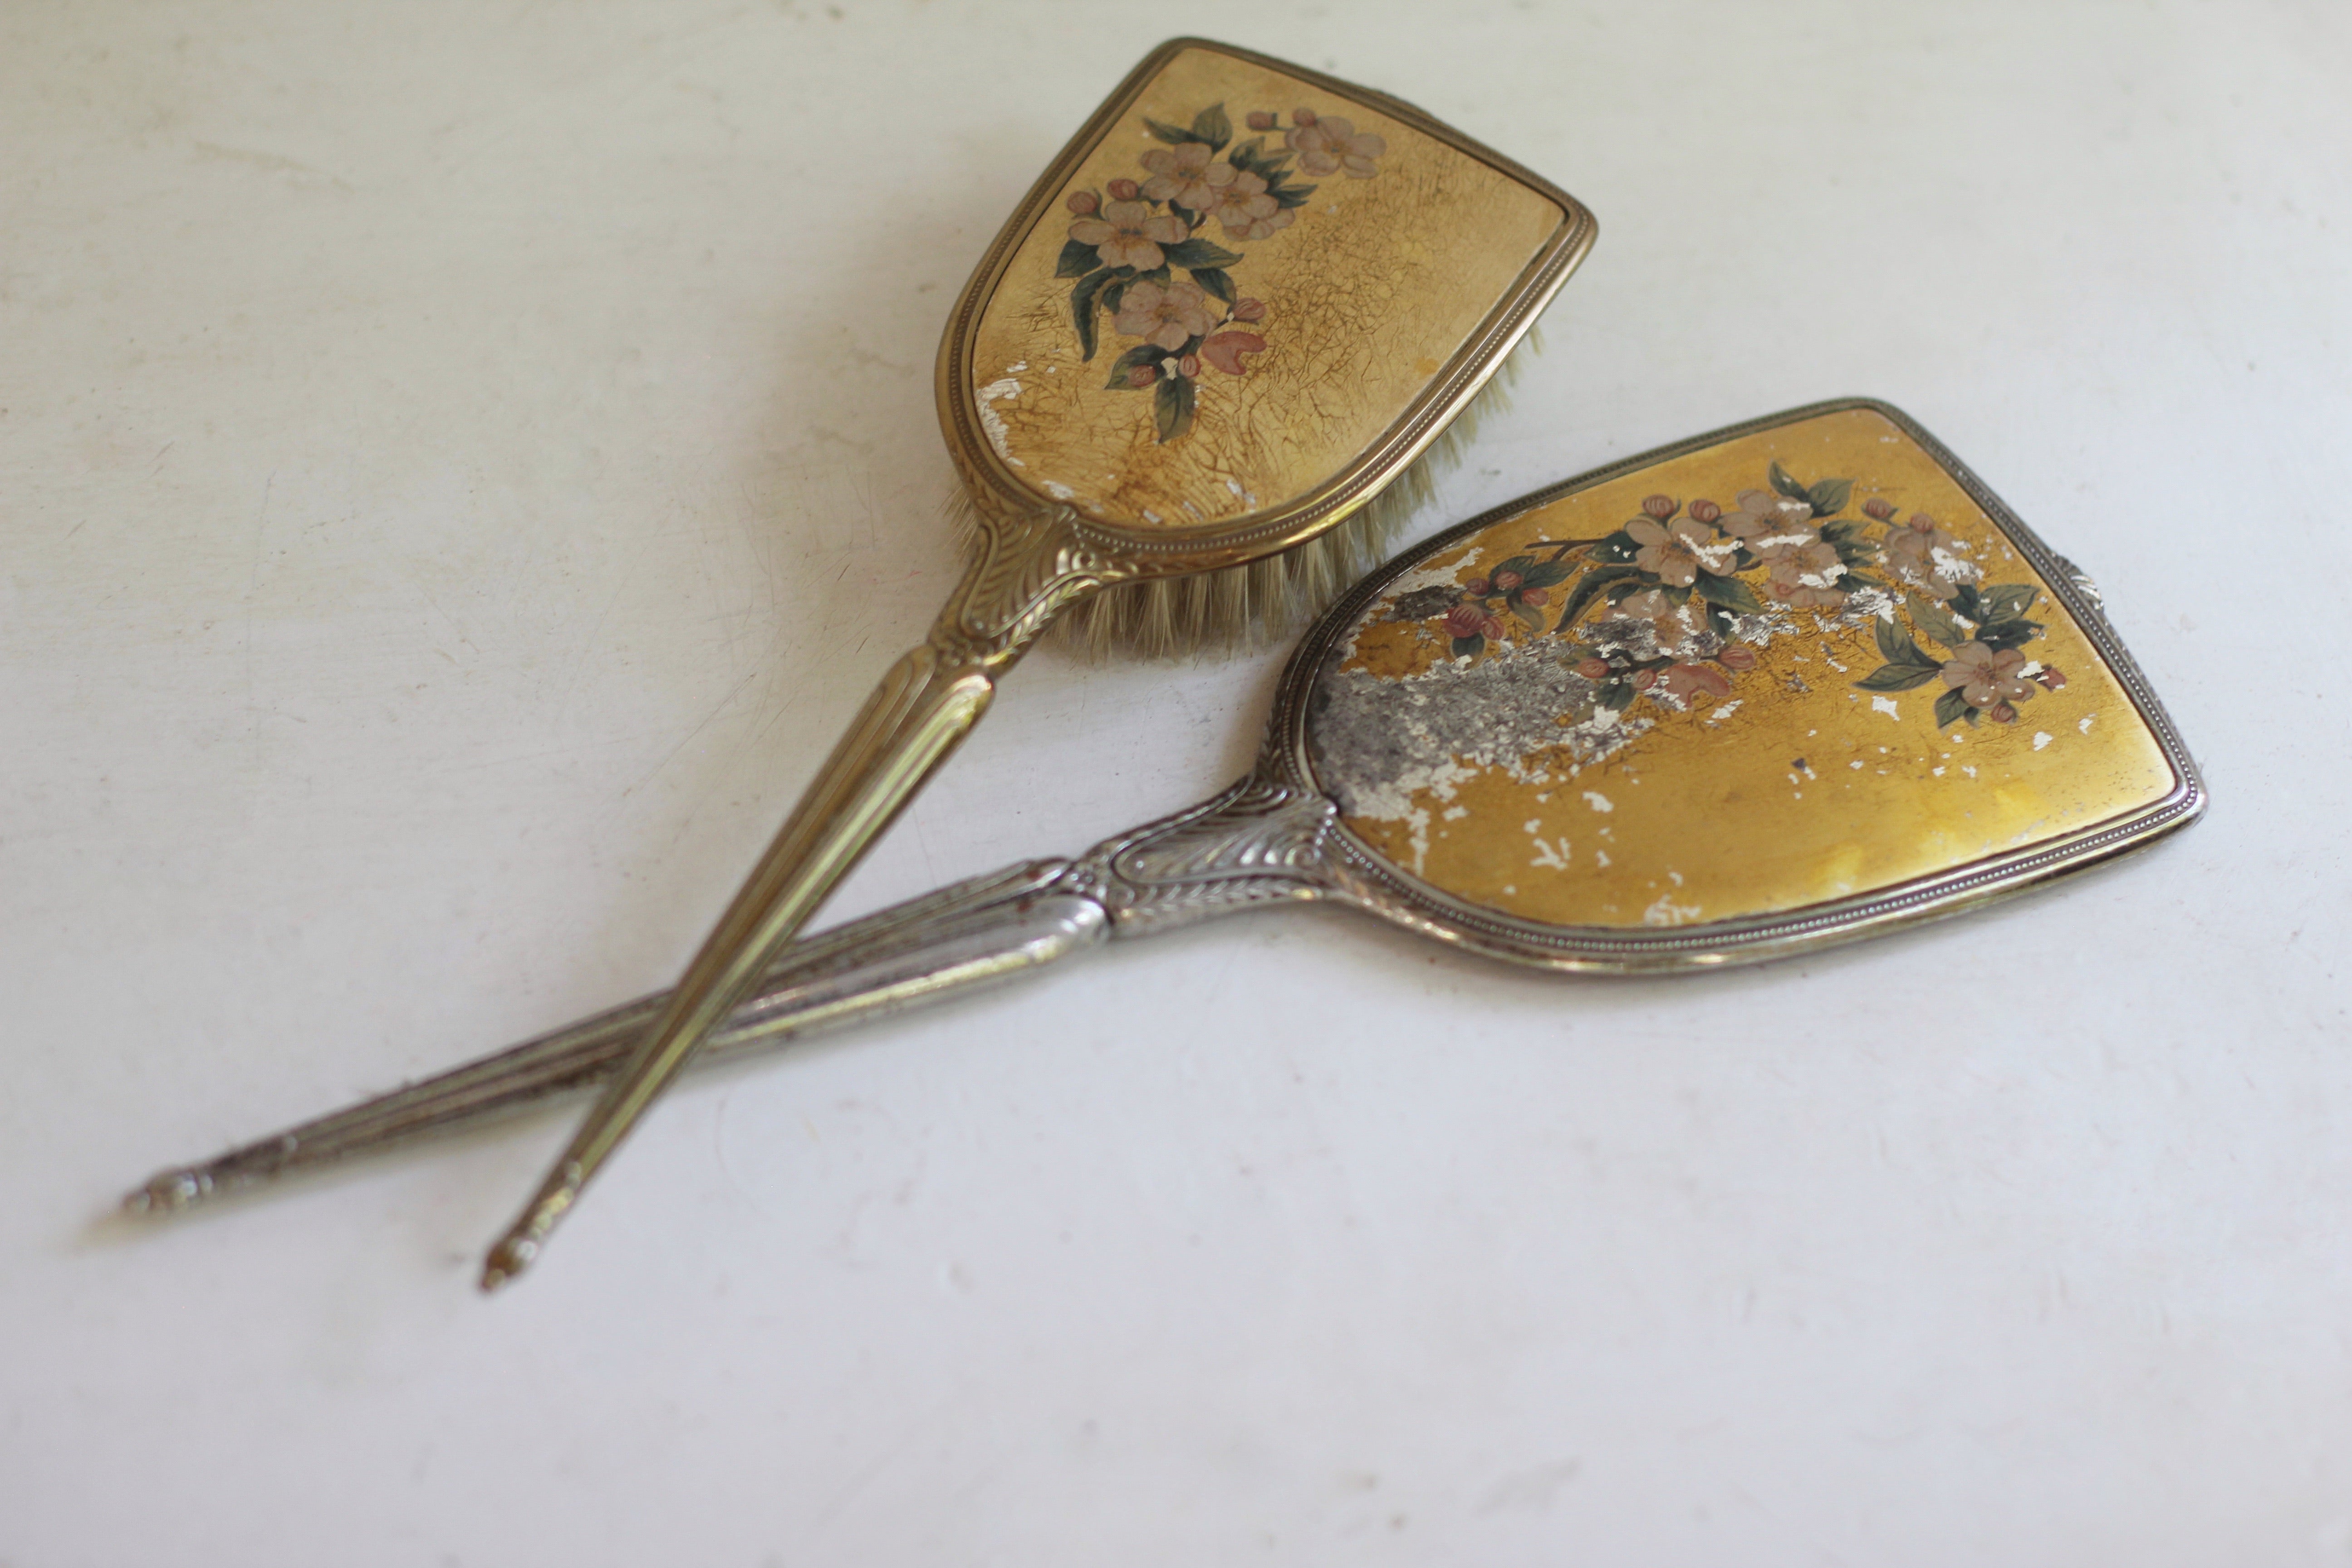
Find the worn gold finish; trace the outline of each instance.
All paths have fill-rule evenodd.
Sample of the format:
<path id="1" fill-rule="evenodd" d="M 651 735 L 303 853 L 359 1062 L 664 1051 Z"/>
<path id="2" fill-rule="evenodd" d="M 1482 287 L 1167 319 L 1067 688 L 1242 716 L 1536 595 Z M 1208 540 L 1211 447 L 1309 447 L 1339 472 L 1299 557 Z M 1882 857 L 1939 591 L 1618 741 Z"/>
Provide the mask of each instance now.
<path id="1" fill-rule="evenodd" d="M 2195 820 L 2206 799 L 2192 760 L 2102 612 L 2096 592 L 1917 425 L 1887 405 L 1846 400 L 1765 418 L 1563 482 L 1444 532 L 1370 577 L 1325 616 L 1292 657 L 1255 768 L 1214 799 L 1107 839 L 1073 859 L 1033 861 L 964 882 L 792 945 L 708 1053 L 737 1055 L 1009 979 L 1098 946 L 1270 904 L 1330 900 L 1490 957 L 1570 973 L 1674 973 L 1784 956 L 1962 910 L 2144 847 Z M 656 995 L 142 1183 L 125 1206 L 163 1213 L 464 1125 L 608 1079 L 668 999 Z M 1919 723 L 1966 764 L 1892 762 L 1902 725 Z M 1866 643 L 1873 668 L 1837 667 L 1849 643 Z M 1760 463 L 1771 490 L 1743 489 Z"/>
<path id="2" fill-rule="evenodd" d="M 482 1284 L 492 1289 L 521 1270 L 646 1109 L 754 989 L 775 957 L 985 708 L 994 682 L 1058 610 L 1111 585 L 1245 566 L 1339 525 L 1412 463 L 1486 381 L 1591 242 L 1591 218 L 1571 197 L 1397 100 L 1226 46 L 1179 39 L 1147 58 L 1043 176 L 976 269 L 943 340 L 936 384 L 949 444 L 977 514 L 980 556 L 925 647 L 901 659 L 803 797 L 646 1037 L 486 1265 Z"/>
<path id="3" fill-rule="evenodd" d="M 1242 377 L 1202 374 L 1198 420 L 1187 439 L 1160 441 L 1137 391 L 1108 386 L 1099 366 L 1082 368 L 1067 281 L 1055 278 L 1065 226 L 1050 222 L 1031 231 L 1010 258 L 973 325 L 960 392 L 971 395 L 1003 475 L 1037 500 L 1065 500 L 1090 521 L 1160 530 L 1275 513 L 1343 473 L 1433 383 L 1534 258 L 1570 224 L 1570 213 L 1540 190 L 1398 116 L 1349 104 L 1353 132 L 1379 137 L 1385 149 L 1371 177 L 1324 176 L 1293 224 L 1258 242 L 1230 241 L 1246 253 L 1231 279 L 1264 309 L 1254 335 L 1266 343 Z M 1286 111 L 1318 100 L 1338 114 L 1328 90 L 1287 70 L 1197 46 L 1181 50 L 1137 92 L 1130 112 L 1083 158 L 1067 183 L 1077 190 L 1105 189 L 1158 146 L 1138 117 L 1184 125 L 1199 109 L 1223 103 L 1246 140 L 1243 106 Z"/>
<path id="4" fill-rule="evenodd" d="M 1343 746 L 1328 747 L 1318 771 L 1342 799 L 1346 829 L 1381 858 L 1454 900 L 1553 928 L 1695 928 L 1859 900 L 2069 838 L 2168 800 L 2181 784 L 2154 730 L 2053 583 L 1939 458 L 1879 407 L 1851 406 L 1752 431 L 1511 515 L 1433 555 L 1365 607 L 1326 679 L 1393 703 L 1486 679 L 1495 697 L 1479 707 L 1454 696 L 1463 745 L 1430 744 L 1419 763 L 1376 779 L 1348 776 Z M 1660 608 L 1639 557 L 1596 563 L 1596 542 L 1634 528 L 1664 546 L 1674 529 L 1643 510 L 1738 517 L 1740 496 L 1776 495 L 1767 475 L 1851 482 L 1843 506 L 1857 565 L 1829 579 L 1850 589 L 1836 605 L 1778 603 L 1766 563 L 1749 568 L 1760 614 L 1733 617 L 1729 635 L 1689 641 L 1680 661 L 1662 652 L 1656 624 L 1619 616 L 1596 594 L 1570 628 L 1551 625 L 1594 572 L 1617 571 L 1625 607 Z M 1504 634 L 1465 659 L 1445 621 L 1466 585 L 1495 589 L 1503 563 L 1557 554 L 1570 570 L 1528 620 L 1503 615 Z M 2003 622 L 2021 641 L 2001 690 L 1969 684 L 1978 626 L 1938 606 L 1935 593 L 1983 609 L 1998 584 L 2024 607 Z M 1604 653 L 1649 683 L 1612 722 L 1577 668 Z M 1790 552 L 1834 521 L 1812 516 L 1773 525 Z M 1958 716 L 1969 692 L 2006 700 Z M 1551 673 L 1530 682 L 1531 659 Z"/>

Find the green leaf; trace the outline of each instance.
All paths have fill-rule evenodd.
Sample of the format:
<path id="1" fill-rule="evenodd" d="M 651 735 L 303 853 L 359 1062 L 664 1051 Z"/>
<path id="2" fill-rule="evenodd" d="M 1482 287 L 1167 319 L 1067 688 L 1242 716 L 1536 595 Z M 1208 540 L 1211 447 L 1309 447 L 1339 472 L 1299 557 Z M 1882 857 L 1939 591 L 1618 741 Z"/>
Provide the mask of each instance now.
<path id="1" fill-rule="evenodd" d="M 1072 238 L 1066 243 L 1058 258 L 1055 277 L 1059 279 L 1078 278 L 1098 266 L 1097 247 Z"/>
<path id="2" fill-rule="evenodd" d="M 1623 529 L 1607 536 L 1590 549 L 1589 555 L 1591 560 L 1601 563 L 1624 563 L 1633 561 L 1638 553 L 1640 547 Z"/>
<path id="3" fill-rule="evenodd" d="M 1237 170 L 1246 173 L 1260 172 L 1265 140 L 1260 136 L 1255 136 L 1247 142 L 1240 144 L 1227 154 L 1227 161 Z"/>
<path id="4" fill-rule="evenodd" d="M 1161 142 L 1172 144 L 1190 142 L 1207 142 L 1208 139 L 1192 131 L 1165 123 L 1147 117 L 1144 121 L 1150 133 Z"/>
<path id="5" fill-rule="evenodd" d="M 1191 127 L 1193 136 L 1216 149 L 1222 149 L 1232 137 L 1232 125 L 1223 105 L 1219 103 L 1203 110 L 1195 115 Z"/>
<path id="6" fill-rule="evenodd" d="M 1922 648 L 1895 623 L 1886 619 L 1875 619 L 1874 623 L 1874 637 L 1883 657 L 1890 663 L 1910 668 L 1940 670 L 1943 663 Z"/>
<path id="7" fill-rule="evenodd" d="M 1228 267 L 1244 259 L 1240 254 L 1226 249 L 1210 241 L 1194 237 L 1163 248 L 1166 262 L 1171 265 L 1191 268 Z"/>
<path id="8" fill-rule="evenodd" d="M 1540 636 L 1544 629 L 1544 621 L 1541 614 L 1537 608 L 1521 604 L 1515 592 L 1507 600 L 1507 607 L 1514 616 L 1528 626 L 1530 636 Z"/>
<path id="9" fill-rule="evenodd" d="M 1228 272 L 1219 268 L 1201 267 L 1191 269 L 1192 280 L 1205 291 L 1231 306 L 1237 300 L 1237 292 Z"/>
<path id="10" fill-rule="evenodd" d="M 1083 360 L 1090 361 L 1094 357 L 1097 345 L 1097 321 L 1098 297 L 1114 274 L 1109 269 L 1104 268 L 1088 273 L 1074 287 L 1071 302 L 1072 315 L 1079 338 Z"/>
<path id="11" fill-rule="evenodd" d="M 1622 565 L 1601 565 L 1590 570 L 1571 591 L 1556 630 L 1563 631 L 1570 627 L 1601 594 L 1612 584 L 1638 575 L 1633 567 Z"/>
<path id="12" fill-rule="evenodd" d="M 1500 563 L 1486 574 L 1491 578 L 1507 572 L 1518 574 L 1524 581 L 1528 573 L 1534 568 L 1535 563 L 1530 555 L 1516 555 Z"/>
<path id="13" fill-rule="evenodd" d="M 1630 683 L 1622 680 L 1612 680 L 1602 686 L 1596 697 L 1596 705 L 1621 712 L 1631 706 L 1637 700 L 1639 693 Z"/>
<path id="14" fill-rule="evenodd" d="M 1699 596 L 1707 602 L 1741 614 L 1762 614 L 1763 608 L 1747 584 L 1736 577 L 1699 573 L 1693 585 Z"/>
<path id="15" fill-rule="evenodd" d="M 1887 663 L 1853 685 L 1863 689 L 1876 692 L 1895 692 L 1911 689 L 1937 679 L 1940 668 L 1933 666 L 1924 668 L 1906 663 Z"/>
<path id="16" fill-rule="evenodd" d="M 1485 639 L 1482 635 L 1475 633 L 1467 637 L 1457 637 L 1451 639 L 1452 652 L 1456 657 L 1469 656 L 1474 658 L 1485 649 Z"/>
<path id="17" fill-rule="evenodd" d="M 1948 728 L 1965 717 L 1973 724 L 1976 711 L 1967 700 L 1961 688 L 1951 688 L 1939 697 L 1935 706 L 1934 714 L 1938 729 Z"/>
<path id="18" fill-rule="evenodd" d="M 1627 580 L 1610 584 L 1605 595 L 1611 606 L 1614 606 L 1647 587 L 1654 585 L 1654 580 L 1647 574 L 1637 571 Z"/>
<path id="19" fill-rule="evenodd" d="M 1876 553 L 1875 546 L 1865 541 L 1848 539 L 1832 542 L 1842 564 L 1849 567 L 1874 563 Z"/>
<path id="20" fill-rule="evenodd" d="M 1142 366 L 1154 364 L 1166 354 L 1155 345 L 1146 343 L 1128 350 L 1113 362 L 1107 388 L 1117 390 L 1136 390 L 1128 380 L 1129 373 Z"/>
<path id="21" fill-rule="evenodd" d="M 1278 207 L 1291 209 L 1303 206 L 1318 187 L 1313 185 L 1270 185 L 1268 192 L 1277 202 Z"/>
<path id="22" fill-rule="evenodd" d="M 1821 481 L 1808 488 L 1799 499 L 1808 500 L 1817 516 L 1830 516 L 1843 509 L 1849 500 L 1853 481 L 1845 478 Z"/>
<path id="23" fill-rule="evenodd" d="M 1811 504 L 1811 496 L 1807 488 L 1787 472 L 1776 459 L 1769 465 L 1769 479 L 1774 489 L 1781 495 Z"/>
<path id="24" fill-rule="evenodd" d="M 1819 530 L 1822 539 L 1835 544 L 1841 543 L 1854 538 L 1859 534 L 1862 525 L 1853 520 L 1825 521 Z"/>
<path id="25" fill-rule="evenodd" d="M 1182 436 L 1191 428 L 1194 409 L 1194 383 L 1181 374 L 1162 377 L 1157 384 L 1154 414 L 1159 440 L 1163 443 Z"/>
<path id="26" fill-rule="evenodd" d="M 1119 312 L 1129 279 L 1118 278 L 1104 289 L 1100 296 L 1101 309 L 1115 316 Z"/>
<path id="27" fill-rule="evenodd" d="M 1157 282 L 1163 285 L 1170 281 L 1171 275 L 1170 268 L 1164 264 L 1149 271 L 1137 274 L 1135 280 Z"/>
<path id="28" fill-rule="evenodd" d="M 1948 648 L 1956 648 L 1969 639 L 1941 605 L 1915 594 L 1906 596 L 1906 604 L 1913 623 L 1928 636 Z"/>
<path id="29" fill-rule="evenodd" d="M 2021 647 L 2038 637 L 2043 628 L 2042 624 L 2021 619 L 1988 622 L 1979 629 L 1975 639 L 1998 651 L 2004 648 Z"/>
<path id="30" fill-rule="evenodd" d="M 1527 587 L 1548 587 L 1566 580 L 1574 570 L 1566 560 L 1538 562 L 1523 573 Z"/>
<path id="31" fill-rule="evenodd" d="M 2021 618 L 2037 596 L 2039 590 L 2032 584 L 1987 584 L 1980 592 L 1981 616 L 1975 617 L 1990 623 Z"/>
<path id="32" fill-rule="evenodd" d="M 1947 603 L 1961 616 L 1973 623 L 1979 623 L 1988 618 L 1981 610 L 1977 589 L 1972 584 L 1963 584 L 1957 588 Z"/>

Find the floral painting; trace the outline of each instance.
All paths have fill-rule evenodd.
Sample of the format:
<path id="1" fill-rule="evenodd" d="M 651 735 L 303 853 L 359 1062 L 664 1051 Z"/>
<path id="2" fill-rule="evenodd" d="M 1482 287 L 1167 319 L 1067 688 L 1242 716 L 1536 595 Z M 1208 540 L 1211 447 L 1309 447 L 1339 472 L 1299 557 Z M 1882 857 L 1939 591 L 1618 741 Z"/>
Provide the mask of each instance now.
<path id="1" fill-rule="evenodd" d="M 1151 393 L 1158 441 L 1176 440 L 1191 429 L 1203 367 L 1234 377 L 1247 374 L 1250 357 L 1267 351 L 1265 305 L 1242 292 L 1234 274 L 1246 260 L 1238 245 L 1272 239 L 1291 225 L 1318 187 L 1298 176 L 1373 178 L 1387 147 L 1382 137 L 1356 130 L 1351 121 L 1303 107 L 1291 111 L 1286 127 L 1278 112 L 1259 110 L 1245 116 L 1252 138 L 1237 145 L 1223 104 L 1204 108 L 1183 127 L 1146 117 L 1142 125 L 1162 145 L 1142 155 L 1139 177 L 1112 178 L 1102 189 L 1074 189 L 1065 199 L 1072 218 L 1055 277 L 1073 280 L 1069 303 L 1084 361 L 1095 359 L 1106 321 L 1113 335 L 1136 341 L 1111 361 L 1108 387 Z"/>
<path id="2" fill-rule="evenodd" d="M 1591 684 L 1592 705 L 1622 714 L 1641 701 L 1681 712 L 1703 699 L 1729 699 L 1770 637 L 1797 630 L 1796 612 L 1811 612 L 1822 630 L 1870 626 L 1879 663 L 1853 685 L 1883 695 L 1934 687 L 1936 725 L 2014 722 L 2034 695 L 2063 687 L 2064 676 L 2031 655 L 2044 625 L 2029 617 L 2041 591 L 2030 584 L 1989 584 L 1963 544 L 1925 511 L 1902 517 L 1885 499 L 1868 499 L 1849 517 L 1853 481 L 1838 478 L 1805 483 L 1772 461 L 1765 488 L 1738 491 L 1732 505 L 1653 494 L 1620 529 L 1598 538 L 1535 542 L 1479 577 L 1403 594 L 1391 611 L 1394 619 L 1435 621 L 1457 659 L 1475 659 L 1495 645 L 1552 638 L 1576 674 Z"/>

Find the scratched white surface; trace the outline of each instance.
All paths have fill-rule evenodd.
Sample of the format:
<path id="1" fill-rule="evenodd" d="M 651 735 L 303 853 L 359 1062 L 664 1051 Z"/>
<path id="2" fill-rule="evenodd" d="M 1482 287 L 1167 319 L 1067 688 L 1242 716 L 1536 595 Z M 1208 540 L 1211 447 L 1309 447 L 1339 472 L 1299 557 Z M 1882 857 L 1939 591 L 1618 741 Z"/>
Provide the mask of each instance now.
<path id="1" fill-rule="evenodd" d="M 2352 501 L 2352 13 L 2337 3 L 1265 5 L 18 4 L 0 9 L 0 1565 L 374 1564 L 2317 1564 L 2352 1563 L 2352 1023 L 2347 1013 L 2345 524 Z M 485 1303 L 470 1268 L 569 1125 L 551 1118 L 152 1232 L 102 1222 L 113 1194 L 146 1173 L 666 982 L 872 679 L 927 621 L 950 576 L 929 366 L 946 302 L 1033 172 L 1145 47 L 1178 29 L 1227 37 L 1399 91 L 1559 179 L 1600 213 L 1600 246 L 1550 316 L 1546 353 L 1426 527 L 1626 453 L 1822 395 L 1869 392 L 1912 410 L 2095 574 L 2210 776 L 2211 816 L 2150 857 L 1968 921 L 1797 964 L 1681 983 L 1577 984 L 1483 967 L 1345 917 L 1285 913 L 1134 945 L 1049 981 L 688 1088 L 666 1103 L 523 1287 Z M 1089 668 L 1045 654 L 837 900 L 849 912 L 1025 855 L 1064 851 L 1218 787 L 1247 762 L 1276 659 Z"/>

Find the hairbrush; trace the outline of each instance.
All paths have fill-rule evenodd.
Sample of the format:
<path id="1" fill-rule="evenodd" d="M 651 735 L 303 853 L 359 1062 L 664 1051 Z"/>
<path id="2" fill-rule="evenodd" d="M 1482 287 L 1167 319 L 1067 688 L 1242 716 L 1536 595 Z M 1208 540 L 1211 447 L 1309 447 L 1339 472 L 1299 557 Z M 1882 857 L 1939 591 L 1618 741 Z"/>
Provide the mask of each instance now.
<path id="1" fill-rule="evenodd" d="M 986 709 L 996 681 L 1057 615 L 1091 612 L 1089 637 L 1164 647 L 1185 627 L 1274 616 L 1294 591 L 1329 580 L 1348 547 L 1327 540 L 1415 462 L 1480 390 L 1591 244 L 1591 216 L 1568 195 L 1399 100 L 1240 49 L 1189 38 L 1166 44 L 1145 59 L 1049 166 L 980 262 L 943 335 L 935 382 L 941 420 L 970 510 L 971 565 L 928 637 L 885 676 L 519 1219 L 489 1253 L 481 1283 L 492 1289 L 524 1268 L 620 1141 L 701 1045 L 758 988 L 778 952 Z"/>
<path id="2" fill-rule="evenodd" d="M 1288 663 L 1256 768 L 1214 799 L 1065 859 L 1034 861 L 952 886 L 793 945 L 715 1037 L 705 1059 L 728 1058 L 1013 977 L 1083 949 L 1245 910 L 1307 900 L 1343 904 L 1478 954 L 1564 972 L 1673 973 L 1775 958 L 1957 911 L 2141 847 L 2195 818 L 2206 798 L 2193 763 L 2079 571 L 2044 545 L 1924 429 L 1887 405 L 1852 399 L 1794 410 L 1634 458 L 1496 509 L 1416 547 L 1354 588 L 1306 636 Z M 611 1078 L 668 1004 L 655 994 L 433 1079 L 149 1181 L 126 1203 L 159 1210 L 458 1127 Z"/>

